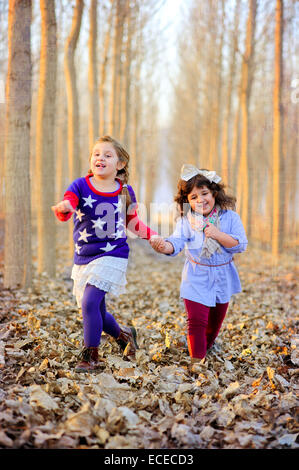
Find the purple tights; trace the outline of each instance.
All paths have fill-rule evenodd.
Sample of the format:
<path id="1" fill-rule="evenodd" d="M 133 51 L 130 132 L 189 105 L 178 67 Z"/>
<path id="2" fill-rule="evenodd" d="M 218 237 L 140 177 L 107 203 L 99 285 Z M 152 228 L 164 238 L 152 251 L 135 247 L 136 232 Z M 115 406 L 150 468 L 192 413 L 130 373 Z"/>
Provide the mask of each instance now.
<path id="1" fill-rule="evenodd" d="M 84 291 L 82 302 L 83 325 L 84 333 L 84 343 L 86 347 L 99 347 L 102 331 L 118 339 L 120 332 L 120 327 L 112 315 L 106 311 L 105 296 L 106 292 L 103 291 L 92 285 L 87 284 Z"/>

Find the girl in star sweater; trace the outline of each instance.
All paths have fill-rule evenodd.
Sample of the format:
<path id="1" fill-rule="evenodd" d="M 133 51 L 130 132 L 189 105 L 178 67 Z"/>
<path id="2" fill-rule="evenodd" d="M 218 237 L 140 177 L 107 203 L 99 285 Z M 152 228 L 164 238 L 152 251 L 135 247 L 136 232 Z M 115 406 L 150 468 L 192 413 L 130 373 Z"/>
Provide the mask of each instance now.
<path id="1" fill-rule="evenodd" d="M 74 264 L 71 276 L 74 282 L 73 292 L 76 297 L 78 306 L 82 308 L 84 336 L 84 345 L 80 361 L 76 367 L 76 371 L 89 371 L 99 367 L 98 346 L 103 331 L 116 339 L 127 358 L 134 358 L 137 345 L 136 330 L 132 327 L 119 326 L 113 316 L 106 311 L 105 296 L 108 291 L 117 296 L 125 291 L 126 277 L 126 271 L 128 262 L 129 248 L 127 241 L 126 228 L 140 237 L 149 240 L 151 236 L 157 234 L 139 220 L 137 213 L 137 203 L 133 188 L 127 184 L 128 176 L 129 155 L 119 142 L 108 136 L 104 136 L 96 141 L 90 157 L 90 168 L 88 176 L 77 179 L 71 183 L 64 195 L 64 200 L 51 208 L 59 220 L 68 221 L 74 213 L 74 228 L 73 237 L 75 245 L 74 258 Z"/>

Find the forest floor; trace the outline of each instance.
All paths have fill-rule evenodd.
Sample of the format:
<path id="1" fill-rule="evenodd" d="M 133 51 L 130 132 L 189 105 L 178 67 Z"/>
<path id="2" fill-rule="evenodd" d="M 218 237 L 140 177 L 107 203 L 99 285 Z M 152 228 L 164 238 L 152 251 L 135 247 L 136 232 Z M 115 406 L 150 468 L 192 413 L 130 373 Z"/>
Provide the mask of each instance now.
<path id="1" fill-rule="evenodd" d="M 50 279 L 45 275 L 35 276 L 33 288 L 29 292 L 4 289 L 0 277 L 0 448 L 28 449 L 37 448 L 49 449 L 94 448 L 117 449 L 295 449 L 299 447 L 298 404 L 299 344 L 297 307 L 298 301 L 296 262 L 284 255 L 277 266 L 271 265 L 271 256 L 252 248 L 235 258 L 244 291 L 233 298 L 219 337 L 203 363 L 191 366 L 186 346 L 186 320 L 183 305 L 178 295 L 183 257 L 170 258 L 154 253 L 145 240 L 132 241 L 128 274 L 127 294 L 117 298 L 107 298 L 107 308 L 121 324 L 134 324 L 138 331 L 139 345 L 135 362 L 124 360 L 115 341 L 106 335 L 101 336 L 100 354 L 106 361 L 102 370 L 88 374 L 76 373 L 74 369 L 82 343 L 82 320 L 73 297 L 70 270 L 60 252 L 56 279 Z"/>

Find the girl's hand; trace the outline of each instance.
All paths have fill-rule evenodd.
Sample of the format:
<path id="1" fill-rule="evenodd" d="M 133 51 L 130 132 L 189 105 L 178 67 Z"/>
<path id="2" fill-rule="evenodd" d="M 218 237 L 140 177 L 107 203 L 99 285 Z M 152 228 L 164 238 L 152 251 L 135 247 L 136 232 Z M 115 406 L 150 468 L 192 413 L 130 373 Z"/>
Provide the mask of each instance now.
<path id="1" fill-rule="evenodd" d="M 149 241 L 152 247 L 156 251 L 160 253 L 169 254 L 173 253 L 174 249 L 172 244 L 170 242 L 166 241 L 161 237 L 157 235 L 153 235 Z"/>
<path id="2" fill-rule="evenodd" d="M 207 237 L 212 238 L 216 240 L 218 240 L 219 236 L 222 232 L 211 223 L 209 222 L 207 222 L 207 225 L 205 229 L 204 228 L 204 232 L 206 236 Z"/>
<path id="3" fill-rule="evenodd" d="M 204 230 L 205 235 L 208 237 L 215 239 L 221 245 L 226 248 L 231 248 L 235 246 L 239 243 L 237 239 L 235 239 L 231 236 L 223 232 L 218 229 L 212 224 L 208 222 L 207 226 Z"/>
<path id="4" fill-rule="evenodd" d="M 153 249 L 154 249 L 158 252 L 162 252 L 165 247 L 165 242 L 163 238 L 157 235 L 153 235 L 150 239 L 149 242 Z"/>
<path id="5" fill-rule="evenodd" d="M 71 205 L 70 201 L 66 200 L 63 200 L 56 205 L 51 207 L 54 213 L 56 211 L 62 213 L 66 213 L 73 212 L 75 211 L 72 205 Z"/>

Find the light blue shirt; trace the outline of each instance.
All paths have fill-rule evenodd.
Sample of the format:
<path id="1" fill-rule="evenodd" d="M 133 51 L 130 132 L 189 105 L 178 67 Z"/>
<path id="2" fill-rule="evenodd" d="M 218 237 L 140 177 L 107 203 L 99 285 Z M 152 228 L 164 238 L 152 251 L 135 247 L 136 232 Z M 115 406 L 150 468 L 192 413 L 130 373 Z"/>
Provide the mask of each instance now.
<path id="1" fill-rule="evenodd" d="M 183 217 L 178 220 L 174 233 L 169 237 L 165 239 L 173 244 L 174 252 L 169 256 L 175 256 L 185 248 L 185 252 L 186 258 L 182 273 L 182 277 L 180 291 L 180 296 L 185 299 L 195 301 L 207 306 L 214 306 L 218 303 L 224 303 L 229 302 L 232 295 L 241 292 L 241 285 L 238 273 L 233 261 L 233 254 L 245 251 L 248 243 L 243 225 L 238 214 L 231 210 L 224 210 L 219 212 L 220 225 L 219 229 L 223 232 L 229 235 L 238 241 L 237 245 L 231 248 L 226 248 L 221 245 L 221 253 L 216 252 L 209 258 L 205 258 L 201 257 L 202 246 L 205 238 L 204 232 L 193 230 L 187 218 Z M 207 265 L 216 265 L 216 267 L 203 265 L 194 263 L 191 259 Z"/>

